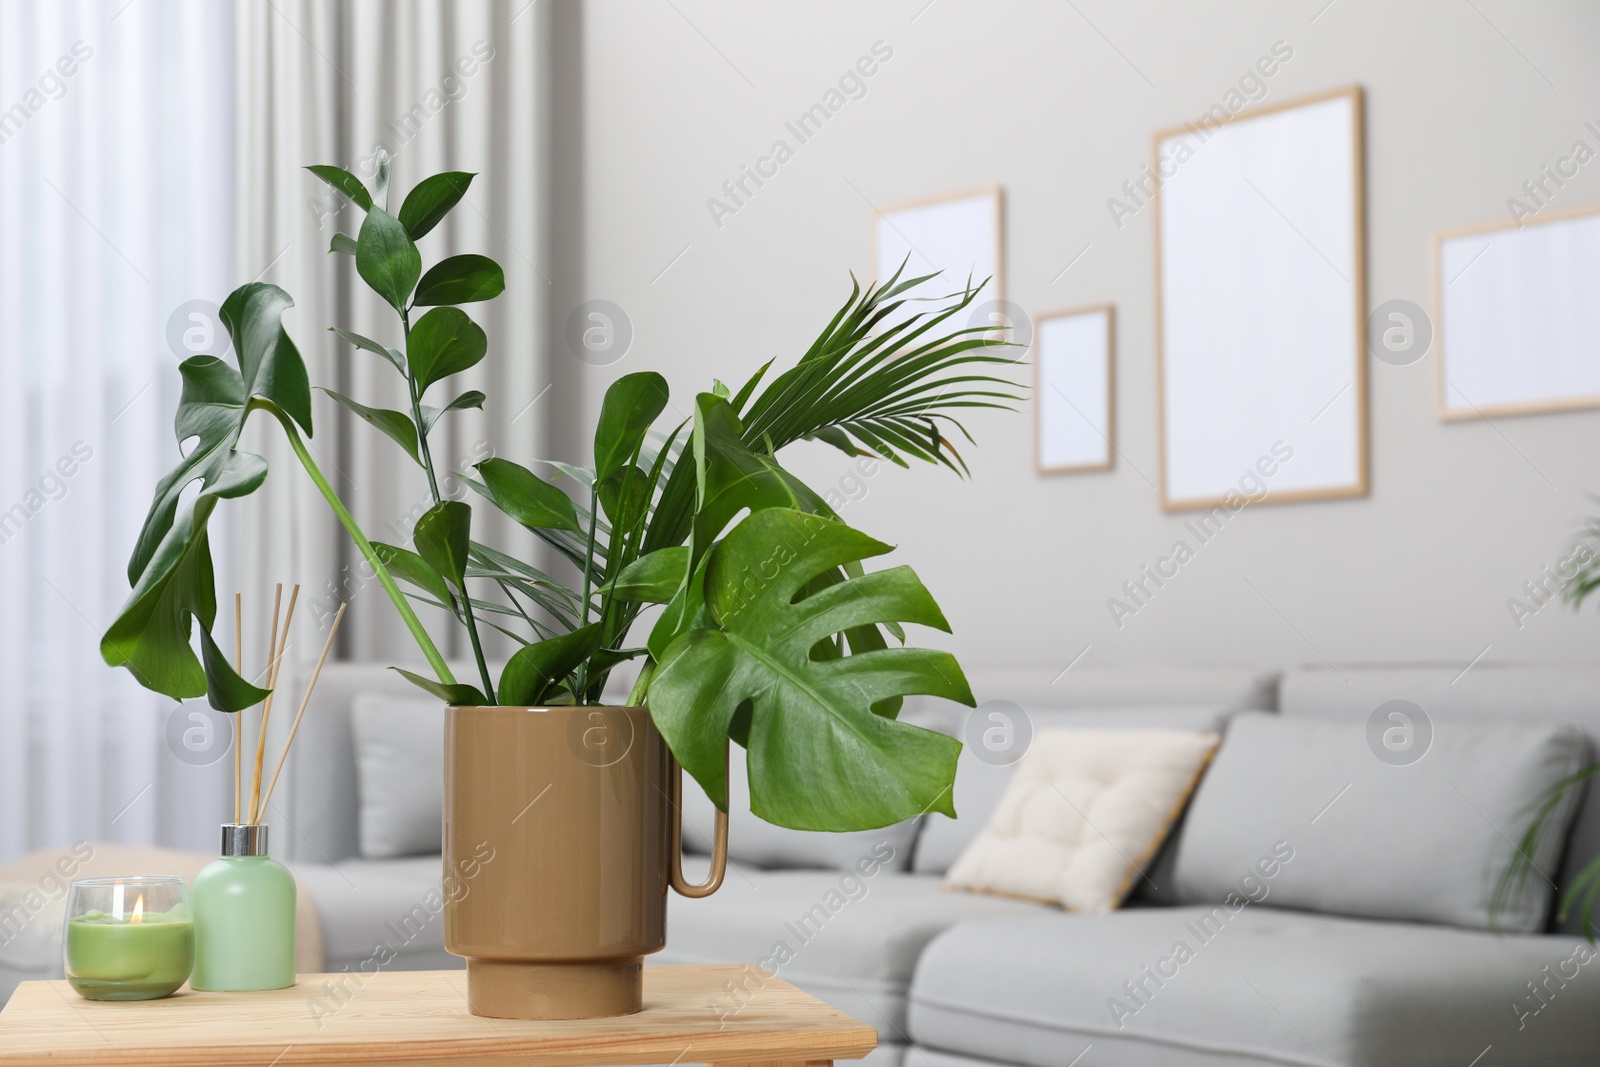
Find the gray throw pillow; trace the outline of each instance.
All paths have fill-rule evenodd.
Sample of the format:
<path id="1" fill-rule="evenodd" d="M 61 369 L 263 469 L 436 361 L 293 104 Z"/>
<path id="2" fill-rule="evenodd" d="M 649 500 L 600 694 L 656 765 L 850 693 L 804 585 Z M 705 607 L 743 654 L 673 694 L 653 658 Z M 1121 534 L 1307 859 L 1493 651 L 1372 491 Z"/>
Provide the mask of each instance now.
<path id="1" fill-rule="evenodd" d="M 1537 805 L 1554 784 L 1578 770 L 1588 760 L 1588 742 L 1576 726 L 1495 718 L 1439 717 L 1420 759 L 1384 749 L 1383 731 L 1407 728 L 1400 720 L 1353 718 L 1292 718 L 1252 713 L 1236 716 L 1190 807 L 1178 850 L 1174 880 L 1181 902 L 1213 904 L 1242 900 L 1327 913 L 1530 933 L 1544 929 L 1551 904 L 1550 876 L 1557 869 L 1577 797 L 1569 794 L 1531 858 L 1542 874 L 1531 874 L 1499 915 L 1490 917 L 1496 882 Z"/>
<path id="2" fill-rule="evenodd" d="M 359 851 L 364 858 L 381 859 L 442 852 L 444 707 L 438 700 L 398 698 L 379 694 L 360 694 L 352 701 L 352 723 L 358 774 L 359 818 Z"/>

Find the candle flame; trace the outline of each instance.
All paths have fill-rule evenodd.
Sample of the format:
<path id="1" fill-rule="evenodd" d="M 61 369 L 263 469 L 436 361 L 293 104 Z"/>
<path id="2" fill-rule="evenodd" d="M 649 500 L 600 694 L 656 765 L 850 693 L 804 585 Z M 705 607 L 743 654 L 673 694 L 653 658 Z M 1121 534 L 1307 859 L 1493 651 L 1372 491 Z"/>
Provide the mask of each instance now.
<path id="1" fill-rule="evenodd" d="M 143 911 L 143 897 L 141 893 L 137 899 L 129 921 L 134 924 L 138 924 L 142 923 Z"/>

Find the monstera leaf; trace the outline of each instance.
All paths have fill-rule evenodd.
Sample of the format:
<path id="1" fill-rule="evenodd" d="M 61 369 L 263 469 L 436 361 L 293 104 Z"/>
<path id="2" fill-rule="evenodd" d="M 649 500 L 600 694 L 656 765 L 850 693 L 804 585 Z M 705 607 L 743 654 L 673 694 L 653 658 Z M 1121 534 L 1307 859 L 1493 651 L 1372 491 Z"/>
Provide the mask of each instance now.
<path id="1" fill-rule="evenodd" d="M 679 760 L 722 808 L 726 806 L 725 757 L 730 731 L 745 732 L 753 812 L 769 822 L 796 829 L 838 831 L 878 828 L 934 810 L 954 816 L 951 791 L 960 744 L 954 739 L 873 713 L 872 706 L 901 695 L 928 694 L 973 704 L 970 689 L 955 659 L 947 653 L 914 648 L 884 648 L 831 658 L 816 658 L 812 649 L 835 634 L 882 622 L 918 623 L 949 631 L 936 602 L 907 566 L 842 580 L 795 600 L 820 575 L 890 551 L 891 547 L 831 519 L 777 506 L 753 512 L 711 552 L 704 579 L 705 607 L 714 625 L 698 627 L 679 637 L 663 655 L 648 691 L 652 716 Z M 747 701 L 750 707 L 747 729 L 734 716 Z"/>
<path id="2" fill-rule="evenodd" d="M 102 656 L 110 666 L 128 666 L 144 686 L 178 699 L 208 695 L 219 710 L 234 712 L 259 701 L 263 692 L 242 682 L 223 657 L 208 654 L 204 668 L 191 646 L 191 617 L 209 632 L 215 616 L 214 576 L 205 527 L 218 499 L 246 496 L 265 482 L 266 460 L 235 447 L 255 397 L 271 403 L 311 434 L 311 391 L 303 359 L 282 326 L 282 313 L 293 303 L 283 290 L 266 283 L 251 283 L 232 292 L 219 311 L 240 360 L 238 369 L 213 356 L 195 356 L 180 365 L 183 385 L 174 429 L 179 442 L 196 441 L 178 465 L 161 480 L 128 566 L 131 596 L 101 641 Z M 198 481 L 202 489 L 192 501 L 180 501 L 184 489 Z"/>

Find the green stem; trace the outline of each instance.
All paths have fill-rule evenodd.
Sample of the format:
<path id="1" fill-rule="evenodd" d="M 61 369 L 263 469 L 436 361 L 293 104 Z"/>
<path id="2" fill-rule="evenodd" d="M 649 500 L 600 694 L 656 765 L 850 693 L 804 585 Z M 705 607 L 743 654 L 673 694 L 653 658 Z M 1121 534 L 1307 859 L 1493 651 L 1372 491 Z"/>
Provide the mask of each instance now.
<path id="1" fill-rule="evenodd" d="M 406 377 L 411 403 L 413 420 L 417 429 L 419 449 L 434 505 L 442 503 L 421 410 L 420 394 L 414 378 L 408 373 Z M 482 684 L 489 705 L 496 705 L 496 697 L 482 647 L 470 598 L 465 588 L 464 577 L 459 610 L 465 622 Z M 401 311 L 404 338 L 409 353 L 409 311 Z M 448 588 L 453 613 L 458 609 L 455 595 Z"/>
<path id="2" fill-rule="evenodd" d="M 455 684 L 455 678 L 406 598 L 345 506 L 308 452 L 293 422 L 277 406 L 252 399 L 250 407 L 267 409 L 280 423 L 298 459 L 363 556 L 373 568 L 380 583 L 440 681 L 446 684 Z"/>
<path id="3" fill-rule="evenodd" d="M 587 625 L 591 606 L 591 593 L 593 564 L 597 529 L 598 504 L 598 477 L 591 485 L 590 518 L 583 574 L 582 610 L 579 627 Z M 586 668 L 584 680 L 585 691 L 589 682 Z M 587 691 L 581 695 L 581 702 L 587 702 Z"/>
<path id="4" fill-rule="evenodd" d="M 656 666 L 654 660 L 648 659 L 641 668 L 640 674 L 627 700 L 627 706 L 634 707 L 646 707 L 647 695 Z"/>

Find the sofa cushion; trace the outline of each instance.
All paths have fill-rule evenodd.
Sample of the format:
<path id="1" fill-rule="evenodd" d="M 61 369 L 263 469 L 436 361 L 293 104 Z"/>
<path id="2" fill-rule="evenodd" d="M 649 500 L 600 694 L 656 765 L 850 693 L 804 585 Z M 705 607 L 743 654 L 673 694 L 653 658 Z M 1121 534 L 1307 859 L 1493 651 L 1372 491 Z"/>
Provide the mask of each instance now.
<path id="1" fill-rule="evenodd" d="M 1600 956 L 1576 938 L 1516 936 L 1293 913 L 1247 905 L 1234 912 L 1227 908 L 1138 909 L 1101 916 L 1046 914 L 968 921 L 937 937 L 925 950 L 912 983 L 909 1034 L 919 1046 L 1031 1067 L 1063 1067 L 1092 1044 L 1088 1067 L 1265 1063 L 1328 1067 L 1466 1067 L 1494 1048 L 1484 1063 L 1549 1065 L 1593 1063 L 1593 1020 L 1600 1012 Z"/>
<path id="2" fill-rule="evenodd" d="M 1365 721 L 1381 704 L 1400 698 L 1417 704 L 1435 727 L 1458 716 L 1502 715 L 1526 721 L 1571 722 L 1581 727 L 1590 739 L 1592 749 L 1600 753 L 1600 664 L 1462 662 L 1447 664 L 1300 667 L 1284 674 L 1281 703 L 1285 716 L 1350 717 Z M 1557 884 L 1559 893 L 1565 892 L 1585 866 L 1600 856 L 1600 788 L 1591 782 L 1572 825 Z M 1581 932 L 1581 917 L 1576 913 L 1556 923 L 1554 928 L 1571 933 Z M 1507 834 L 1515 839 L 1519 828 L 1505 827 Z"/>
<path id="3" fill-rule="evenodd" d="M 1322 912 L 1530 932 L 1544 929 L 1551 902 L 1549 878 L 1558 864 L 1562 834 L 1551 835 L 1531 856 L 1543 874 L 1528 878 L 1498 916 L 1490 914 L 1498 876 L 1512 858 L 1519 823 L 1552 786 L 1573 773 L 1587 760 L 1587 741 L 1578 729 L 1566 724 L 1459 718 L 1436 724 L 1426 755 L 1402 765 L 1385 760 L 1382 739 L 1371 740 L 1367 722 L 1355 719 L 1292 718 L 1248 712 L 1232 719 L 1224 743 L 1191 804 L 1176 860 L 1175 885 L 1184 902 L 1212 904 L 1241 889 L 1242 878 L 1270 877 L 1259 866 L 1268 850 L 1287 846 L 1294 858 L 1271 875 L 1268 903 Z M 1555 817 L 1570 820 L 1571 802 Z"/>
<path id="4" fill-rule="evenodd" d="M 422 698 L 421 690 L 383 663 L 328 662 L 320 675 L 284 770 L 283 780 L 273 795 L 273 807 L 295 831 L 274 839 L 273 850 L 282 858 L 322 864 L 336 863 L 360 854 L 358 768 L 351 714 L 357 697 L 366 694 L 386 695 L 399 700 Z M 287 692 L 301 692 L 314 666 L 310 663 L 298 663 L 279 681 Z M 458 678 L 473 678 L 477 672 L 475 664 L 451 661 L 450 666 Z M 443 702 L 437 705 L 442 738 Z M 490 663 L 491 673 L 498 677 L 498 665 Z"/>
<path id="5" fill-rule="evenodd" d="M 1050 729 L 1040 732 L 1020 761 L 989 824 L 951 867 L 946 882 L 953 887 L 1057 903 L 1071 911 L 1103 914 L 1120 906 L 1143 866 L 1148 863 L 1177 817 L 1221 737 L 1219 733 L 1152 729 Z"/>
<path id="6" fill-rule="evenodd" d="M 385 859 L 416 855 L 439 855 L 442 849 L 443 790 L 443 707 L 437 699 L 401 698 L 377 694 L 361 694 L 353 701 L 352 716 L 358 776 L 360 854 L 366 859 Z"/>
<path id="7" fill-rule="evenodd" d="M 867 831 L 832 833 L 793 830 L 766 822 L 751 812 L 746 753 L 742 747 L 730 744 L 728 776 L 729 806 L 728 854 L 733 861 L 765 868 L 849 870 L 863 855 L 869 855 L 880 841 L 889 843 L 893 854 L 883 862 L 889 870 L 903 870 L 908 866 L 919 820 L 908 820 L 890 827 Z M 701 787 L 685 773 L 683 789 L 683 838 L 686 851 L 706 855 L 711 852 L 716 809 Z"/>
<path id="8" fill-rule="evenodd" d="M 443 941 L 444 882 L 441 855 L 378 861 L 348 860 L 336 864 L 289 863 L 290 870 L 314 902 L 321 924 L 329 972 L 365 965 L 397 970 L 462 967 L 465 962 L 444 952 Z M 468 881 L 457 892 L 471 890 Z"/>
<path id="9" fill-rule="evenodd" d="M 1014 702 L 996 700 L 966 712 L 946 727 L 964 743 L 958 762 L 954 798 L 957 820 L 935 812 L 923 818 L 911 867 L 918 873 L 945 873 L 991 819 L 1023 750 L 1004 747 L 1008 736 L 1013 747 L 1048 729 L 1152 728 L 1197 731 L 1220 731 L 1234 711 L 1219 705 L 1147 705 L 1069 709 L 1020 705 Z"/>
<path id="10" fill-rule="evenodd" d="M 733 863 L 719 892 L 700 901 L 670 895 L 666 949 L 646 959 L 650 963 L 722 963 L 747 960 L 879 1029 L 881 1043 L 904 1043 L 906 990 L 918 957 L 929 940 L 956 922 L 973 917 L 1030 914 L 1044 910 L 1034 904 L 940 889 L 937 878 L 893 872 L 867 863 L 851 871 L 761 871 Z"/>

